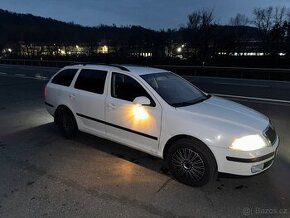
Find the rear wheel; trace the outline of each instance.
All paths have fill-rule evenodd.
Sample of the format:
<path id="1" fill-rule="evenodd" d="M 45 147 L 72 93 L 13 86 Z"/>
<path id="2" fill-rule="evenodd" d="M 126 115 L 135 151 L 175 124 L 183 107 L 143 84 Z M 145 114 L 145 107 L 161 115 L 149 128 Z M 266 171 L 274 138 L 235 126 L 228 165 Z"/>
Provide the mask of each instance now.
<path id="1" fill-rule="evenodd" d="M 202 186 L 206 184 L 216 176 L 217 170 L 216 163 L 214 158 L 210 150 L 203 144 L 192 139 L 188 138 L 184 138 L 177 141 L 170 147 L 168 152 L 167 159 L 169 169 L 172 175 L 179 181 L 185 184 L 192 186 Z"/>
<path id="2" fill-rule="evenodd" d="M 61 132 L 64 137 L 70 139 L 75 138 L 78 131 L 78 129 L 76 121 L 73 114 L 69 109 L 63 108 L 58 112 L 57 119 L 57 124 Z"/>

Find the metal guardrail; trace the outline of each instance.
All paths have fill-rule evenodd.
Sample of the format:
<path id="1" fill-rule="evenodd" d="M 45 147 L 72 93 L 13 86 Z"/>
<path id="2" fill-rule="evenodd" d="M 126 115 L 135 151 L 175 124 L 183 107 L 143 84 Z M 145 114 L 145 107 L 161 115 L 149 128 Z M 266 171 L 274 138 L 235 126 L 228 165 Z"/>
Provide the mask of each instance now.
<path id="1" fill-rule="evenodd" d="M 270 80 L 290 81 L 290 69 L 284 69 L 256 68 L 234 67 L 226 67 L 204 66 L 192 66 L 170 65 L 154 65 L 157 67 L 167 69 L 181 75 L 194 76 L 222 77 L 229 78 L 259 79 Z M 0 64 L 28 65 L 32 66 L 55 67 L 63 67 L 63 66 L 75 63 L 81 63 L 83 62 L 69 61 L 45 60 L 40 60 L 18 59 L 0 59 Z"/>

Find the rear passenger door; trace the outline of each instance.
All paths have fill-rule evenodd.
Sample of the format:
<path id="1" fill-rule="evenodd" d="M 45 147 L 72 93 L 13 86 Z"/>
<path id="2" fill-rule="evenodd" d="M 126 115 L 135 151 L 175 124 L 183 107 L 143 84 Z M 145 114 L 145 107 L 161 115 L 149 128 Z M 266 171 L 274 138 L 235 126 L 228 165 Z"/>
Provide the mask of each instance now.
<path id="1" fill-rule="evenodd" d="M 80 125 L 79 127 L 84 131 L 102 136 L 106 135 L 105 134 L 105 124 L 101 121 L 104 121 L 105 114 L 104 109 L 105 100 L 106 96 L 105 91 L 105 83 L 108 72 L 107 71 L 91 69 L 82 69 L 76 79 L 71 95 L 71 100 L 73 108 L 75 112 Z"/>

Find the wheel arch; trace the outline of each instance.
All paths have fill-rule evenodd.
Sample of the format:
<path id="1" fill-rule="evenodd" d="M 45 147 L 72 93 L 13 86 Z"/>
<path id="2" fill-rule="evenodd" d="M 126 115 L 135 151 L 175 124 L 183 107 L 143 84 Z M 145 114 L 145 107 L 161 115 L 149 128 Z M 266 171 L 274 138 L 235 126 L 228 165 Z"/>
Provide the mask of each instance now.
<path id="1" fill-rule="evenodd" d="M 209 147 L 209 146 L 204 143 L 204 142 L 197 138 L 189 135 L 183 134 L 181 134 L 179 135 L 174 136 L 167 141 L 163 150 L 163 159 L 166 159 L 167 157 L 168 151 L 169 149 L 174 143 L 175 142 L 181 139 L 187 138 L 192 140 L 197 143 L 205 147 L 209 152 L 212 156 L 215 162 L 218 171 L 218 166 L 216 158 L 214 154 L 210 148 Z"/>
<path id="2" fill-rule="evenodd" d="M 77 121 L 75 116 L 73 112 L 67 105 L 61 104 L 59 105 L 58 105 L 55 111 L 54 116 L 54 122 L 56 126 L 58 123 L 58 121 L 59 115 L 62 110 L 66 110 L 70 112 L 71 112 L 74 117 L 75 120 Z"/>

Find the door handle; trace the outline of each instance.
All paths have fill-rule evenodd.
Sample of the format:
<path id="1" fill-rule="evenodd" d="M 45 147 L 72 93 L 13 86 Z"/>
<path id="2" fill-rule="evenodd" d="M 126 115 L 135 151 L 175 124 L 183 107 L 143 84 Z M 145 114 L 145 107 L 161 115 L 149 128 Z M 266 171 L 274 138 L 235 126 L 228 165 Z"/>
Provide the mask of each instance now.
<path id="1" fill-rule="evenodd" d="M 71 99 L 75 99 L 76 95 L 74 94 L 70 94 L 69 97 Z"/>
<path id="2" fill-rule="evenodd" d="M 108 103 L 107 106 L 107 108 L 111 109 L 115 109 L 116 107 L 116 105 L 112 103 Z"/>

